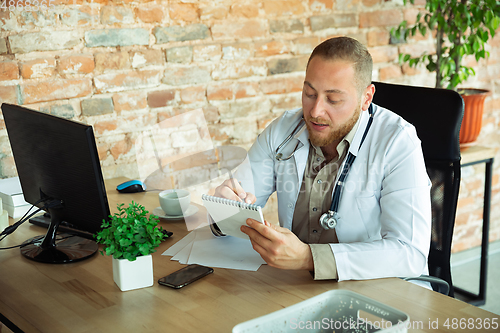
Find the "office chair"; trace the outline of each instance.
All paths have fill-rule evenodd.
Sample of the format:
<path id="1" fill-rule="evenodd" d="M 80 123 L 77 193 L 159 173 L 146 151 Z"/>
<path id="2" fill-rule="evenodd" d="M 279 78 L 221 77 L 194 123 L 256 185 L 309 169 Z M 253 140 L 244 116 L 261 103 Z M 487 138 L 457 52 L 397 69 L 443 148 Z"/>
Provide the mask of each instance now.
<path id="1" fill-rule="evenodd" d="M 431 191 L 432 225 L 431 244 L 428 260 L 429 276 L 405 279 L 411 280 L 415 279 L 429 281 L 435 291 L 454 297 L 454 293 L 451 274 L 450 260 L 452 240 L 460 182 L 460 157 L 459 135 L 463 113 L 463 100 L 457 92 L 450 90 L 419 87 L 374 82 L 376 90 L 373 102 L 394 112 L 416 127 L 417 134 L 421 141 L 427 172 L 432 183 Z M 450 288 L 447 292 L 446 282 Z"/>

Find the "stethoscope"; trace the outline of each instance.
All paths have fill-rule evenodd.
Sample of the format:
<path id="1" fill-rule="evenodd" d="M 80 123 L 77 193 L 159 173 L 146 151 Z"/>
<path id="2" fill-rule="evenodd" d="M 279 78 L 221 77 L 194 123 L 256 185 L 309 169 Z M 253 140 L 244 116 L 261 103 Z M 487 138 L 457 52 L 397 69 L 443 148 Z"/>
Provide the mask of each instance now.
<path id="1" fill-rule="evenodd" d="M 330 208 L 327 212 L 322 214 L 319 221 L 321 226 L 326 230 L 335 228 L 340 219 L 338 212 L 338 208 L 343 187 L 351 166 L 357 156 L 349 152 L 344 164 L 343 168 L 338 179 L 333 192 L 332 201 Z M 288 157 L 284 158 L 282 153 L 278 151 L 285 146 L 293 137 L 297 137 L 302 133 L 305 128 L 305 122 L 303 117 L 290 135 L 277 147 L 275 158 L 279 161 L 285 161 L 291 158 L 297 150 L 299 144 L 298 142 L 293 152 Z M 368 109 L 369 115 L 369 119 L 360 143 L 358 149 L 360 149 L 370 128 L 373 121 L 373 108 L 371 103 Z M 299 130 L 300 125 L 303 127 Z"/>
<path id="2" fill-rule="evenodd" d="M 289 143 L 292 138 L 298 138 L 305 129 L 305 121 L 303 116 L 297 125 L 294 129 L 277 148 L 275 152 L 275 156 L 276 160 L 281 161 L 285 161 L 290 159 L 295 153 L 300 143 L 299 141 L 296 146 L 292 152 L 288 157 L 284 158 L 283 159 L 283 154 L 279 152 L 279 150 Z"/>

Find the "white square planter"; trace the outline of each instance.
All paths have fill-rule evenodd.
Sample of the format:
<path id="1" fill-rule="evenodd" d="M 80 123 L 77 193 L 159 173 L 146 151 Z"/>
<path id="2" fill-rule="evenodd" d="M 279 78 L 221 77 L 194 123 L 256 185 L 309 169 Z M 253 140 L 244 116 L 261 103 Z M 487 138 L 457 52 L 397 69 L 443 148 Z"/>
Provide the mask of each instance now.
<path id="1" fill-rule="evenodd" d="M 154 284 L 152 256 L 150 255 L 137 257 L 136 261 L 130 261 L 126 259 L 118 259 L 112 258 L 113 272 L 113 277 L 114 281 L 120 289 L 120 290 L 125 291 L 152 286 Z"/>

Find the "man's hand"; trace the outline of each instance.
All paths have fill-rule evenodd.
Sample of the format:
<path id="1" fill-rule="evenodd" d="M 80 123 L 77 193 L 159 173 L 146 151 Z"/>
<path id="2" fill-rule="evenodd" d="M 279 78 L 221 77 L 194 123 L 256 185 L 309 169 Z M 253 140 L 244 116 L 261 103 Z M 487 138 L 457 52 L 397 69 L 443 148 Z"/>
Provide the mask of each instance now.
<path id="1" fill-rule="evenodd" d="M 226 180 L 219 186 L 215 190 L 215 196 L 233 200 L 238 201 L 244 201 L 246 203 L 252 204 L 256 202 L 256 197 L 252 193 L 248 193 L 244 191 L 240 183 L 235 178 L 231 178 Z"/>
<path id="2" fill-rule="evenodd" d="M 241 231 L 249 236 L 253 247 L 270 266 L 282 269 L 299 270 L 314 270 L 312 254 L 309 246 L 298 239 L 298 237 L 289 230 L 278 226 L 271 225 L 267 221 L 263 224 L 252 219 L 247 219 L 247 226 L 242 226 Z"/>

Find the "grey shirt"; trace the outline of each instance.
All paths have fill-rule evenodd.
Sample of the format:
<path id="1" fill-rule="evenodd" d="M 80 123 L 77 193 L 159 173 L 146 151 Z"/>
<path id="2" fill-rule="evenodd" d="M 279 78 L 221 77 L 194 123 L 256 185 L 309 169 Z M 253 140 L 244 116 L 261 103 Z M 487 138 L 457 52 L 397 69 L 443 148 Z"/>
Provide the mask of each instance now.
<path id="1" fill-rule="evenodd" d="M 314 279 L 337 279 L 337 272 L 334 255 L 328 243 L 338 243 L 338 241 L 335 229 L 326 230 L 322 228 L 319 222 L 321 215 L 329 210 L 332 199 L 332 192 L 334 187 L 334 183 L 339 170 L 348 153 L 350 145 L 353 139 L 359 124 L 359 119 L 351 130 L 337 146 L 337 156 L 327 163 L 321 148 L 311 145 L 302 183 L 296 204 L 293 217 L 292 228 L 293 233 L 297 235 L 299 239 L 310 246 L 313 257 L 314 265 Z"/>

